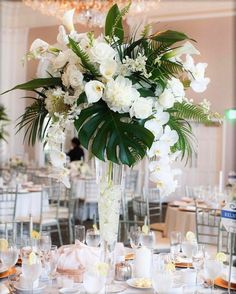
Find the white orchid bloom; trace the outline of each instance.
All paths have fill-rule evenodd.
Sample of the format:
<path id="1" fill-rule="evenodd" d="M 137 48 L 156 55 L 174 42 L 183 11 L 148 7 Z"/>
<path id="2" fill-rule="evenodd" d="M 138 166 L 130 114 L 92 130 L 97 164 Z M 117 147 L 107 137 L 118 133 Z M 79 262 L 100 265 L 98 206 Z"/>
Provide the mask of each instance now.
<path id="1" fill-rule="evenodd" d="M 169 156 L 166 156 L 159 159 L 160 160 L 151 161 L 149 164 L 149 168 L 150 172 L 160 172 L 166 170 L 164 171 L 170 170 L 170 167 L 169 162 L 170 164 Z"/>
<path id="2" fill-rule="evenodd" d="M 158 158 L 165 157 L 169 155 L 170 149 L 169 145 L 168 145 L 164 142 L 158 141 L 154 141 L 150 149 L 148 151 L 147 149 L 147 154 L 150 158 L 154 156 L 156 156 Z"/>
<path id="3" fill-rule="evenodd" d="M 113 59 L 109 60 L 107 60 L 103 63 L 101 64 L 99 68 L 100 72 L 104 78 L 108 80 L 112 79 L 112 78 L 116 72 L 117 68 L 117 62 Z"/>
<path id="4" fill-rule="evenodd" d="M 166 54 L 165 55 L 166 59 L 167 58 L 179 57 L 184 54 L 195 55 L 199 55 L 200 53 L 192 44 L 192 43 L 188 41 L 184 43 L 184 45 L 178 48 L 174 49 L 170 52 Z"/>
<path id="5" fill-rule="evenodd" d="M 171 130 L 171 129 L 168 125 L 166 126 L 165 127 L 164 132 L 160 139 L 160 142 L 162 142 L 166 144 L 168 146 L 173 146 L 176 142 L 177 144 L 177 142 L 179 138 L 178 134 L 175 130 Z"/>
<path id="6" fill-rule="evenodd" d="M 194 71 L 192 71 L 192 76 L 193 74 L 194 79 L 191 81 L 190 86 L 195 92 L 200 93 L 204 92 L 206 90 L 208 83 L 209 85 L 210 79 L 203 76 L 205 75 L 205 70 L 208 65 L 207 63 L 198 63 L 195 67 Z"/>
<path id="7" fill-rule="evenodd" d="M 190 86 L 195 92 L 200 93 L 204 92 L 206 89 L 210 81 L 210 79 L 205 77 L 205 70 L 208 65 L 206 64 L 208 63 L 199 63 L 196 65 L 195 66 L 193 58 L 189 55 L 186 56 L 186 60 L 183 64 L 184 68 L 192 73 L 188 75 L 191 81 Z"/>
<path id="8" fill-rule="evenodd" d="M 167 88 L 170 89 L 175 98 L 175 101 L 182 102 L 185 95 L 184 87 L 182 83 L 179 79 L 173 77 L 168 81 Z"/>
<path id="9" fill-rule="evenodd" d="M 141 119 L 145 119 L 152 115 L 152 112 L 153 100 L 151 99 L 140 97 L 135 100 L 130 109 L 130 116 L 133 117 L 135 116 L 136 118 Z"/>
<path id="10" fill-rule="evenodd" d="M 159 189 L 162 196 L 166 196 L 170 194 L 175 191 L 178 183 L 177 182 L 174 178 L 172 172 L 168 172 L 164 171 L 160 173 L 151 173 L 150 176 L 150 180 L 155 183 L 157 188 Z"/>
<path id="11" fill-rule="evenodd" d="M 69 32 L 75 31 L 74 30 L 74 25 L 73 20 L 75 9 L 71 9 L 71 10 L 65 12 L 62 19 L 62 24 L 66 27 Z"/>
<path id="12" fill-rule="evenodd" d="M 50 160 L 53 166 L 55 167 L 59 167 L 63 168 L 65 163 L 66 163 L 66 155 L 65 153 L 58 150 L 51 150 L 49 153 Z"/>
<path id="13" fill-rule="evenodd" d="M 96 80 L 92 80 L 85 84 L 85 91 L 87 98 L 88 102 L 90 103 L 94 103 L 100 100 L 102 97 L 104 89 L 104 84 Z"/>
<path id="14" fill-rule="evenodd" d="M 63 48 L 61 49 L 65 49 L 68 43 L 69 43 L 68 36 L 66 33 L 65 29 L 63 25 L 60 25 L 59 28 L 59 32 L 57 36 L 57 40 L 58 44 Z"/>
<path id="15" fill-rule="evenodd" d="M 167 88 L 163 91 L 163 92 L 159 97 L 159 102 L 162 107 L 166 109 L 173 107 L 175 100 L 175 98 L 171 90 Z"/>
<path id="16" fill-rule="evenodd" d="M 161 123 L 159 122 L 154 118 L 155 119 L 151 119 L 145 122 L 144 127 L 153 133 L 155 141 L 156 140 L 157 140 L 162 136 L 163 132 L 163 128 Z"/>
<path id="17" fill-rule="evenodd" d="M 33 57 L 36 58 L 40 59 L 43 53 L 47 52 L 47 51 L 49 48 L 49 44 L 46 42 L 38 38 L 39 39 L 34 40 L 34 41 L 31 45 L 30 49 L 30 53 L 33 54 Z"/>

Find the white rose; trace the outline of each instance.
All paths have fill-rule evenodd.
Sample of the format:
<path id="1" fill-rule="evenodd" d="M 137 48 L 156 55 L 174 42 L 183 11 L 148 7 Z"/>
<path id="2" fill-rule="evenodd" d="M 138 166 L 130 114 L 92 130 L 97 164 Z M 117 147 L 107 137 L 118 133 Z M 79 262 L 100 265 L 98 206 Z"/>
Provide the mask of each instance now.
<path id="1" fill-rule="evenodd" d="M 67 28 L 69 32 L 74 31 L 73 17 L 74 15 L 75 9 L 71 9 L 71 10 L 65 12 L 62 19 L 62 24 Z"/>
<path id="2" fill-rule="evenodd" d="M 168 89 L 166 88 L 163 93 L 159 96 L 159 101 L 160 105 L 166 109 L 169 108 L 173 107 L 175 100 L 173 93 Z"/>
<path id="3" fill-rule="evenodd" d="M 68 56 L 63 52 L 59 52 L 58 56 L 54 59 L 53 64 L 54 68 L 57 69 L 64 67 L 65 65 L 68 61 Z"/>
<path id="4" fill-rule="evenodd" d="M 100 74 L 101 72 L 102 76 L 108 80 L 112 78 L 115 73 L 117 68 L 117 64 L 115 60 L 108 60 L 106 61 L 100 65 L 99 70 L 100 68 Z"/>
<path id="5" fill-rule="evenodd" d="M 94 80 L 85 84 L 85 91 L 87 98 L 88 102 L 90 103 L 94 103 L 100 100 L 103 94 L 104 86 L 104 84 L 98 81 Z"/>
<path id="6" fill-rule="evenodd" d="M 84 86 L 83 85 L 83 75 L 77 67 L 77 66 L 73 64 L 69 64 L 67 67 L 65 72 L 63 73 L 62 78 L 63 85 L 67 86 L 65 87 L 71 86 L 72 88 L 76 88 Z"/>
<path id="7" fill-rule="evenodd" d="M 141 98 L 136 99 L 132 105 L 131 109 L 130 110 L 130 116 L 132 117 L 134 116 L 139 119 L 145 119 L 149 117 L 152 113 L 152 109 L 153 103 L 152 99 L 150 99 L 139 97 Z"/>
<path id="8" fill-rule="evenodd" d="M 109 45 L 103 42 L 97 43 L 95 41 L 95 45 L 91 48 L 90 53 L 91 57 L 93 60 L 93 61 L 98 63 L 101 64 L 108 60 L 110 60 L 114 58 L 116 54 L 116 51 Z"/>

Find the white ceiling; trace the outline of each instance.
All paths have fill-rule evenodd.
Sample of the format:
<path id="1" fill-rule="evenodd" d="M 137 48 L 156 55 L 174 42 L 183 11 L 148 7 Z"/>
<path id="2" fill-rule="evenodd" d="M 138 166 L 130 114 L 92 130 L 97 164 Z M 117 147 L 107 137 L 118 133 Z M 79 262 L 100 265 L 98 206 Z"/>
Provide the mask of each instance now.
<path id="1" fill-rule="evenodd" d="M 170 21 L 188 19 L 206 18 L 236 15 L 236 2 L 232 1 L 210 0 L 212 1 L 202 0 L 187 0 L 183 1 L 173 0 L 156 0 L 156 8 L 151 10 L 145 16 L 142 12 L 142 16 L 150 22 L 163 21 Z M 1 23 L 2 27 L 14 28 L 18 27 L 39 27 L 46 26 L 57 25 L 61 22 L 55 17 L 51 17 L 43 15 L 39 12 L 35 11 L 16 0 L 1 0 L 0 5 Z M 141 16 L 135 18 L 136 21 L 141 21 Z M 154 1 L 145 0 L 147 4 Z"/>

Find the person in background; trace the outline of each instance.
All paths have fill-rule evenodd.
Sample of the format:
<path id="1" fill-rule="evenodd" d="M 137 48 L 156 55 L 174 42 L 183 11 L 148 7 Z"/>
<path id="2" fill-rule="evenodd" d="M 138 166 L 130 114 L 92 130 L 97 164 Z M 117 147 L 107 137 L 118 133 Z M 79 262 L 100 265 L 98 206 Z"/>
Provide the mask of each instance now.
<path id="1" fill-rule="evenodd" d="M 72 148 L 67 154 L 67 156 L 69 156 L 71 162 L 74 161 L 83 160 L 84 158 L 84 152 L 82 148 L 80 146 L 80 142 L 78 138 L 74 137 L 71 141 Z"/>

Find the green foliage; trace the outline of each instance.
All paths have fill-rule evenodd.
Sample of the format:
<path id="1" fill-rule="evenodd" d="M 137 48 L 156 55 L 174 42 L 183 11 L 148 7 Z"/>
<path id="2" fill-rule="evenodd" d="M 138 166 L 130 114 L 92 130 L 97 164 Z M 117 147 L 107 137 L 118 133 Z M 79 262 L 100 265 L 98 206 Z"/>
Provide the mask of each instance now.
<path id="1" fill-rule="evenodd" d="M 47 116 L 48 114 L 47 110 L 45 109 L 44 100 L 31 97 L 35 100 L 34 101 L 30 106 L 26 107 L 25 113 L 21 116 L 18 118 L 19 122 L 17 125 L 17 132 L 18 132 L 23 129 L 24 129 L 25 132 L 24 137 L 24 141 L 28 136 L 28 144 L 30 144 L 34 145 L 36 141 L 37 137 L 41 142 L 46 135 L 46 131 L 51 119 L 51 118 Z"/>
<path id="2" fill-rule="evenodd" d="M 186 40 L 190 40 L 194 41 L 195 40 L 191 39 L 185 34 L 181 32 L 171 30 L 167 30 L 167 31 L 157 33 L 149 38 L 151 38 L 151 39 L 159 42 L 168 44 L 169 46 L 174 44 L 174 43 Z"/>
<path id="3" fill-rule="evenodd" d="M 114 4 L 110 9 L 107 15 L 105 23 L 105 36 L 109 36 L 111 38 L 109 39 L 114 39 L 114 37 L 118 37 L 118 38 L 121 44 L 122 43 L 124 38 L 124 32 L 122 22 L 122 16 L 117 4 Z"/>
<path id="4" fill-rule="evenodd" d="M 181 103 L 175 103 L 174 108 L 173 106 L 173 111 L 175 111 L 175 116 L 179 118 L 196 121 L 196 122 L 206 124 L 211 123 L 211 119 L 210 118 L 209 113 L 206 113 L 203 107 L 199 105 L 190 104 L 190 103 L 183 102 Z"/>
<path id="5" fill-rule="evenodd" d="M 4 129 L 9 121 L 8 117 L 6 113 L 5 108 L 3 105 L 0 105 L 0 141 L 2 140 L 6 141 L 6 136 L 9 134 L 4 130 L 6 129 Z"/>
<path id="6" fill-rule="evenodd" d="M 99 76 L 99 73 L 95 66 L 90 62 L 90 59 L 87 53 L 81 49 L 79 45 L 71 38 L 69 36 L 69 44 L 74 53 L 80 58 L 81 62 L 85 69 L 89 71 L 94 77 Z"/>
<path id="7" fill-rule="evenodd" d="M 34 91 L 36 89 L 43 87 L 47 88 L 48 87 L 61 86 L 61 80 L 60 78 L 52 77 L 50 78 L 44 78 L 34 79 L 28 82 L 21 84 L 18 85 L 13 88 L 2 93 L 0 94 L 2 95 L 7 93 L 13 90 L 19 89 L 22 90 Z"/>
<path id="8" fill-rule="evenodd" d="M 139 123 L 133 119 L 132 122 L 127 114 L 121 114 L 111 111 L 103 101 L 100 102 L 89 107 L 81 111 L 79 118 L 74 122 L 82 145 L 86 148 L 90 148 L 93 154 L 100 159 L 103 160 L 107 159 L 115 163 L 122 163 L 132 167 L 136 162 L 144 157 L 146 153 L 146 149 L 151 147 L 154 137 L 150 131 L 144 128 L 143 124 Z"/>

